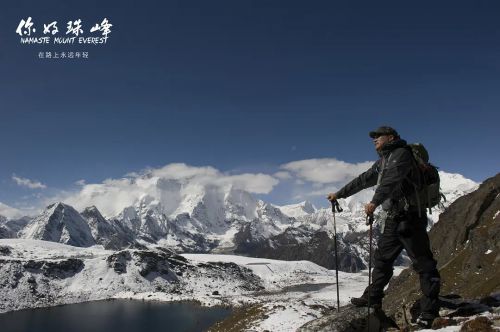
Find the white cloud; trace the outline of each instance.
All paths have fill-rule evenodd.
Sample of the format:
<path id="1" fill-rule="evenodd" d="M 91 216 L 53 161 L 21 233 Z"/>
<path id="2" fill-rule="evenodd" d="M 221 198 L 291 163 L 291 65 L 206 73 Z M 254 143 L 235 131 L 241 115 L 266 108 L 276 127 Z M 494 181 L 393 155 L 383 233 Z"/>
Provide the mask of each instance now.
<path id="1" fill-rule="evenodd" d="M 24 215 L 22 211 L 20 210 L 0 202 L 0 215 L 1 215 L 10 219 L 11 218 L 18 218 Z"/>
<path id="2" fill-rule="evenodd" d="M 328 193 L 337 191 L 340 187 L 331 184 L 307 183 L 303 182 L 299 186 L 295 186 L 290 192 L 294 201 L 313 200 L 319 199 L 320 201 L 325 200 Z"/>
<path id="3" fill-rule="evenodd" d="M 369 161 L 360 163 L 349 163 L 332 158 L 325 158 L 321 159 L 312 159 L 296 161 L 281 165 L 280 168 L 289 172 L 300 179 L 314 183 L 326 184 L 344 182 L 351 179 L 365 171 L 371 167 L 373 163 Z"/>
<path id="4" fill-rule="evenodd" d="M 87 182 L 83 179 L 79 180 L 74 183 L 79 186 L 84 186 L 86 183 Z"/>
<path id="5" fill-rule="evenodd" d="M 20 198 L 23 200 L 31 200 L 31 201 L 35 199 L 40 199 L 42 198 L 42 194 L 39 192 L 35 192 L 37 193 L 32 193 L 28 195 L 25 195 Z"/>
<path id="6" fill-rule="evenodd" d="M 78 209 L 82 209 L 88 206 L 95 205 L 107 216 L 114 216 L 121 212 L 124 208 L 135 204 L 146 195 L 163 203 L 166 212 L 173 212 L 186 192 L 193 193 L 203 188 L 214 187 L 226 193 L 231 188 L 239 189 L 258 194 L 267 194 L 271 192 L 274 186 L 278 184 L 279 180 L 270 175 L 259 173 L 227 174 L 209 166 L 200 167 L 192 166 L 181 163 L 173 163 L 160 168 L 150 168 L 138 173 L 128 173 L 126 178 L 107 179 L 97 184 L 83 184 L 80 190 L 72 193 L 61 193 L 47 201 L 63 201 Z"/>
<path id="7" fill-rule="evenodd" d="M 58 201 L 62 201 L 73 206 L 79 210 L 92 205 L 97 206 L 102 213 L 109 217 L 115 216 L 126 207 L 137 204 L 140 200 L 147 196 L 161 203 L 167 215 L 173 213 L 185 203 L 186 195 L 201 195 L 208 190 L 215 190 L 222 194 L 226 193 L 232 188 L 244 190 L 254 194 L 264 195 L 263 199 L 272 203 L 277 197 L 290 203 L 299 198 L 302 200 L 309 199 L 318 204 L 322 202 L 328 193 L 335 191 L 347 182 L 370 167 L 373 162 L 355 163 L 349 163 L 335 159 L 328 159 L 324 158 L 294 161 L 280 166 L 276 171 L 270 174 L 258 173 L 246 173 L 224 172 L 210 166 L 194 166 L 181 163 L 174 163 L 155 168 L 148 168 L 141 171 L 127 173 L 123 178 L 109 178 L 99 183 L 87 183 L 83 180 L 77 181 L 78 186 L 72 192 L 60 191 L 50 197 L 47 195 L 39 201 L 46 205 Z M 273 191 L 280 182 L 279 190 Z"/>
<path id="8" fill-rule="evenodd" d="M 279 171 L 273 174 L 273 176 L 277 178 L 285 180 L 293 178 L 292 177 L 292 176 L 289 172 L 283 171 Z"/>
<path id="9" fill-rule="evenodd" d="M 332 158 L 324 158 L 322 159 L 314 159 L 300 160 L 287 163 L 280 166 L 280 172 L 284 172 L 290 174 L 290 179 L 283 184 L 287 186 L 290 202 L 296 202 L 306 200 L 312 201 L 317 206 L 327 206 L 328 204 L 326 197 L 328 193 L 338 191 L 341 187 L 354 178 L 368 169 L 373 165 L 372 161 L 357 163 L 350 163 Z M 368 194 L 363 193 L 362 197 L 358 194 L 355 198 L 365 199 Z"/>
<path id="10" fill-rule="evenodd" d="M 155 169 L 148 169 L 147 172 L 151 173 L 152 176 L 156 176 L 167 179 L 188 179 L 198 177 L 209 177 L 213 178 L 221 176 L 221 173 L 216 169 L 212 167 L 208 166 L 201 167 L 191 166 L 187 165 L 183 163 L 171 163 L 161 168 Z"/>
<path id="11" fill-rule="evenodd" d="M 306 200 L 317 197 L 321 197 L 322 198 L 327 196 L 327 192 L 324 190 L 317 190 L 315 191 L 299 192 L 294 195 L 293 198 L 295 200 L 301 201 Z"/>
<path id="12" fill-rule="evenodd" d="M 19 177 L 14 174 L 12 176 L 12 180 L 14 180 L 17 184 L 17 185 L 25 187 L 32 189 L 43 189 L 47 188 L 47 186 L 38 181 L 25 178 Z"/>
<path id="13" fill-rule="evenodd" d="M 248 173 L 238 175 L 226 176 L 219 179 L 217 182 L 224 185 L 229 185 L 239 189 L 258 194 L 267 194 L 271 192 L 274 186 L 278 184 L 279 180 L 276 179 L 269 175 L 264 174 L 260 173 L 256 174 Z"/>

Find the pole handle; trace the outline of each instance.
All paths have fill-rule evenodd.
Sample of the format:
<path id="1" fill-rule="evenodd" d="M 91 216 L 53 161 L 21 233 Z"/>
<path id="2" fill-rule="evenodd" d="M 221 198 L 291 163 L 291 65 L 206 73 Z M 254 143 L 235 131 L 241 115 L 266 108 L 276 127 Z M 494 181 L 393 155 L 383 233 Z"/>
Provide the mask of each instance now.
<path id="1" fill-rule="evenodd" d="M 366 220 L 366 225 L 369 226 L 367 225 L 372 225 L 374 221 L 374 216 L 372 213 L 371 215 L 367 215 Z"/>
<path id="2" fill-rule="evenodd" d="M 340 213 L 341 212 L 344 210 L 340 207 L 340 205 L 337 200 L 332 200 L 331 202 L 332 208 L 332 212 L 335 214 L 336 211 Z"/>

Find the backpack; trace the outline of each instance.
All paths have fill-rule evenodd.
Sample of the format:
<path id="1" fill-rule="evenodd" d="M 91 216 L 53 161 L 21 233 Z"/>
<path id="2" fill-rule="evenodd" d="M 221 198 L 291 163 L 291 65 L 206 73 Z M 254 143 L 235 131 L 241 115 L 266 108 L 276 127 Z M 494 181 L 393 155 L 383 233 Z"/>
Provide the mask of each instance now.
<path id="1" fill-rule="evenodd" d="M 411 144 L 407 144 L 412 153 L 420 178 L 420 186 L 413 185 L 415 186 L 415 190 L 420 189 L 416 196 L 417 204 L 426 208 L 429 209 L 429 213 L 432 213 L 432 208 L 436 206 L 443 206 L 440 200 L 446 201 L 446 198 L 440 190 L 440 179 L 438 171 L 438 168 L 429 162 L 429 155 L 427 150 L 421 143 L 415 143 Z"/>

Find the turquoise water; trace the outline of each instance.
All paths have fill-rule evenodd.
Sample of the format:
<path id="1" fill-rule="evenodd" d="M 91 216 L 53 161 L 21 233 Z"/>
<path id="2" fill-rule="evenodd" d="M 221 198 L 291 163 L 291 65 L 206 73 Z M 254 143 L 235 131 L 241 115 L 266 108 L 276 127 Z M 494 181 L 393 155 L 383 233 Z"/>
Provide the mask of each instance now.
<path id="1" fill-rule="evenodd" d="M 84 332 L 114 332 L 161 331 L 184 332 L 205 331 L 216 322 L 224 319 L 231 313 L 231 309 L 215 307 L 211 308 L 202 307 L 192 303 L 178 303 L 126 300 L 107 300 L 45 308 L 24 310 L 10 313 L 0 314 L 0 331 L 5 332 Z"/>

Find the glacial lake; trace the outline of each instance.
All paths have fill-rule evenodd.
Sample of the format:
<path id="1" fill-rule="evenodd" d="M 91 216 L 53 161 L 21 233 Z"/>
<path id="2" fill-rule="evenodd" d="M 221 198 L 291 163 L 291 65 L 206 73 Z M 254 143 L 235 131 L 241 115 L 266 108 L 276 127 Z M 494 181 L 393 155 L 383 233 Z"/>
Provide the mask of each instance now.
<path id="1" fill-rule="evenodd" d="M 115 331 L 124 332 L 157 331 L 187 332 L 204 331 L 217 322 L 222 320 L 231 314 L 231 309 L 216 307 L 202 307 L 194 303 L 180 302 L 163 302 L 128 300 L 106 300 L 44 308 L 30 309 L 0 314 L 0 331 L 5 332 L 86 332 L 111 332 Z"/>

